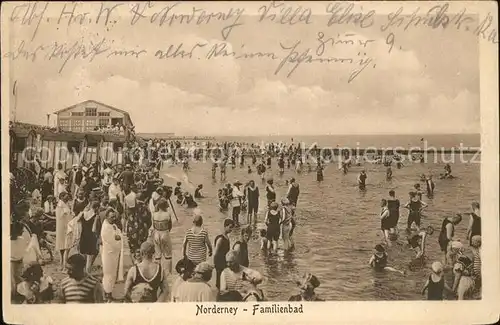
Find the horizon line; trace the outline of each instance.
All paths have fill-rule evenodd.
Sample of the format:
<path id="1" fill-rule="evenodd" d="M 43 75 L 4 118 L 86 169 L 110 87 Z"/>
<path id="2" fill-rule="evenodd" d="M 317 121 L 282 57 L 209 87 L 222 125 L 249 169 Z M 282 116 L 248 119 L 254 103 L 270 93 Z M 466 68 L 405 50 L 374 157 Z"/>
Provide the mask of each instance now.
<path id="1" fill-rule="evenodd" d="M 173 136 L 186 136 L 209 137 L 225 136 L 246 137 L 273 136 L 303 137 L 318 136 L 373 136 L 380 135 L 389 136 L 393 135 L 402 136 L 419 136 L 421 137 L 437 135 L 481 135 L 481 132 L 473 132 L 451 133 L 349 133 L 327 134 L 251 134 L 253 135 L 247 134 L 178 134 L 174 132 L 136 132 L 136 135 L 151 134 L 169 134 Z"/>

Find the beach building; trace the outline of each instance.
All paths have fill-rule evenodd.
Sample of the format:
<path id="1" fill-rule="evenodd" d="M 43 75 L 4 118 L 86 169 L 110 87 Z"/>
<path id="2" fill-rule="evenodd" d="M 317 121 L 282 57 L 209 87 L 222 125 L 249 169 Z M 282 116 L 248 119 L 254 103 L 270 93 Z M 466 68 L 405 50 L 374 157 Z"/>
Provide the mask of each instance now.
<path id="1" fill-rule="evenodd" d="M 95 131 L 100 128 L 123 126 L 125 130 L 133 127 L 133 123 L 128 112 L 94 100 L 88 100 L 83 102 L 76 104 L 54 112 L 57 117 L 57 126 L 61 131 L 80 132 L 90 132 Z"/>

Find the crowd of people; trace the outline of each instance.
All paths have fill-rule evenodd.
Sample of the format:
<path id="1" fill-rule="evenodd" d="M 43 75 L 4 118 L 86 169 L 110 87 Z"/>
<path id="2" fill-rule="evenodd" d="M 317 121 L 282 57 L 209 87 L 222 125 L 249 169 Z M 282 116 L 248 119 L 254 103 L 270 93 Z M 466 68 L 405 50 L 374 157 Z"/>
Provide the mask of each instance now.
<path id="1" fill-rule="evenodd" d="M 297 174 L 315 171 L 317 181 L 321 183 L 328 158 L 315 151 L 315 166 L 303 155 L 300 145 L 272 144 L 266 146 L 226 142 L 221 144 L 209 142 L 200 150 L 194 143 L 150 139 L 142 147 L 136 142 L 127 146 L 123 168 L 102 163 L 76 165 L 67 173 L 59 163 L 57 170 L 44 170 L 41 184 L 25 199 L 12 203 L 11 234 L 12 253 L 11 257 L 12 299 L 19 303 L 48 303 L 54 301 L 62 303 L 111 302 L 122 299 L 131 302 L 181 302 L 265 300 L 265 294 L 258 286 L 265 279 L 259 272 L 250 268 L 248 243 L 254 231 L 258 231 L 261 249 L 271 253 L 276 252 L 280 241 L 285 252 L 295 249 L 296 209 L 301 189 L 294 178 L 287 180 L 288 189 L 284 197 L 278 198 L 270 172 L 275 162 L 280 176 L 286 169 L 294 168 Z M 467 255 L 465 247 L 454 234 L 454 226 L 461 222 L 463 214 L 444 218 L 438 242 L 444 254 L 444 262 L 434 262 L 424 288 L 430 300 L 444 299 L 443 290 L 448 289 L 460 299 L 470 299 L 481 287 L 480 249 L 481 243 L 479 203 L 473 202 L 468 237 L 472 258 Z M 224 184 L 218 191 L 219 209 L 229 215 L 221 224 L 222 232 L 216 236 L 213 245 L 203 222 L 203 214 L 196 201 L 204 197 L 202 183 L 191 192 L 180 180 L 175 187 L 166 186 L 160 174 L 164 161 L 182 165 L 185 175 L 189 173 L 189 159 L 200 160 L 208 147 L 214 159 L 211 169 L 213 180 L 220 172 L 220 181 L 226 182 L 227 166 L 247 168 L 249 176 L 255 170 L 265 187 L 266 206 L 263 227 L 256 228 L 260 194 L 259 188 L 251 177 L 244 184 L 239 181 Z M 408 210 L 406 233 L 408 244 L 415 252 L 415 263 L 423 263 L 429 236 L 434 232 L 433 227 L 421 228 L 422 211 L 427 205 L 422 199 L 421 185 L 415 184 L 405 205 L 401 205 L 392 189 L 388 198 L 381 201 L 381 229 L 384 241 L 376 246 L 368 264 L 378 271 L 407 272 L 388 266 L 388 249 L 399 236 L 398 225 L 401 208 Z M 188 208 L 193 216 L 192 227 L 187 230 L 180 250 L 182 258 L 173 265 L 173 249 L 170 234 L 176 214 L 176 206 Z M 290 301 L 322 301 L 314 292 L 321 282 L 314 274 L 306 273 L 298 282 L 300 294 L 290 297 Z M 44 275 L 42 250 L 58 254 L 61 271 L 68 275 L 57 284 L 50 275 Z M 340 168 L 346 175 L 351 166 L 365 164 L 358 158 L 344 157 Z M 387 180 L 392 176 L 391 163 L 402 169 L 401 159 L 380 160 L 387 168 Z M 454 285 L 449 289 L 445 282 L 443 270 L 451 266 L 454 276 Z M 134 265 L 125 273 L 124 265 L 125 240 Z M 428 196 L 433 197 L 435 186 L 431 176 L 423 176 Z M 359 190 L 365 190 L 368 174 L 362 169 L 357 179 Z M 112 296 L 116 283 L 125 282 L 123 298 Z M 96 275 L 94 264 L 99 257 L 102 265 L 102 279 Z M 55 223 L 53 247 L 45 230 Z M 236 229 L 240 234 L 240 239 L 232 244 L 228 235 Z M 215 272 L 215 286 L 209 284 Z M 452 174 L 448 164 L 444 172 Z M 246 216 L 246 223 L 239 219 Z"/>
<path id="2" fill-rule="evenodd" d="M 109 124 L 107 125 L 102 125 L 96 126 L 93 130 L 94 132 L 98 132 L 106 134 L 125 135 L 125 133 L 126 127 L 117 123 L 114 125 Z"/>
<path id="3" fill-rule="evenodd" d="M 443 254 L 443 261 L 433 261 L 430 268 L 431 272 L 422 290 L 422 294 L 427 293 L 427 300 L 442 300 L 446 297 L 454 297 L 460 300 L 479 298 L 481 293 L 481 228 L 480 203 L 473 201 L 469 212 L 459 213 L 445 217 L 442 222 L 437 241 Z M 387 271 L 398 272 L 404 275 L 405 271 L 388 266 L 388 254 L 387 250 L 399 236 L 398 226 L 401 208 L 408 210 L 405 233 L 408 247 L 416 253 L 409 266 L 409 270 L 426 265 L 426 246 L 429 242 L 429 238 L 434 232 L 434 226 L 422 227 L 423 210 L 429 206 L 422 199 L 423 193 L 418 182 L 409 193 L 407 203 L 402 205 L 394 190 L 390 190 L 388 198 L 381 200 L 380 225 L 383 243 L 375 245 L 374 252 L 369 262 L 370 266 L 379 271 Z M 467 248 L 455 233 L 455 226 L 462 222 L 464 216 L 469 216 L 466 239 L 469 247 Z M 427 187 L 427 198 L 433 198 L 435 186 L 431 176 L 424 177 Z M 450 288 L 445 279 L 445 270 L 452 270 L 453 284 Z M 444 168 L 449 170 L 449 164 Z"/>
<path id="4" fill-rule="evenodd" d="M 167 279 L 172 277 L 172 246 L 170 235 L 173 219 L 177 218 L 173 198 L 178 206 L 196 208 L 196 199 L 203 198 L 202 185 L 197 186 L 193 194 L 183 189 L 180 181 L 175 188 L 165 185 L 159 174 L 157 159 L 147 164 L 125 164 L 123 170 L 106 164 L 75 164 L 71 170 L 66 172 L 60 163 L 56 171 L 49 169 L 41 171 L 42 183 L 28 197 L 13 204 L 11 223 L 12 255 L 11 260 L 13 302 L 38 303 L 56 301 L 62 303 L 116 301 L 113 291 L 117 282 L 125 281 L 125 301 L 143 302 L 162 301 L 229 301 L 264 300 L 264 293 L 257 286 L 264 280 L 260 273 L 249 268 L 248 241 L 253 231 L 251 219 L 255 223 L 258 207 L 258 190 L 252 181 L 243 190 L 239 181 L 226 187 L 225 197 L 230 201 L 231 217 L 223 221 L 223 232 L 215 238 L 213 247 L 204 226 L 201 210 L 193 209 L 193 226 L 186 233 L 182 249 L 182 258 L 174 267 L 179 276 L 169 288 Z M 266 186 L 269 211 L 266 217 L 267 228 L 262 238 L 262 247 L 276 250 L 280 232 L 287 244 L 285 249 L 293 249 L 292 237 L 294 209 L 298 196 L 298 185 L 292 180 L 290 193 L 278 206 L 271 179 Z M 59 270 L 68 276 L 56 284 L 49 275 L 44 275 L 45 258 L 42 253 L 43 249 L 59 257 Z M 320 285 L 316 276 L 306 275 L 301 283 L 304 299 L 315 297 L 312 289 Z M 134 265 L 125 275 L 123 262 L 126 239 Z M 246 210 L 247 201 L 249 209 L 248 226 L 242 227 L 239 221 L 240 214 Z M 241 234 L 241 239 L 232 245 L 228 236 L 236 227 Z M 47 236 L 47 228 L 55 222 L 53 249 Z M 99 256 L 102 267 L 102 280 L 96 276 L 94 265 Z M 208 284 L 215 268 L 216 285 L 214 289 Z M 214 264 L 206 260 L 213 255 Z M 56 288 L 56 294 L 45 293 Z M 11 186 L 17 181 L 11 176 Z"/>

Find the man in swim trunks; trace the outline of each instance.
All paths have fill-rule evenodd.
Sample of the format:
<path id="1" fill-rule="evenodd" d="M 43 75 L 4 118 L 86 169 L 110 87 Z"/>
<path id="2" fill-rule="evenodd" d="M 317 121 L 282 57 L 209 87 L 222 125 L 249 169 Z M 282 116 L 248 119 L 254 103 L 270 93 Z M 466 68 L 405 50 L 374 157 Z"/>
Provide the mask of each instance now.
<path id="1" fill-rule="evenodd" d="M 411 192 L 409 193 L 410 199 L 409 201 L 405 206 L 409 211 L 407 223 L 407 230 L 408 232 L 411 228 L 411 227 L 414 222 L 418 230 L 420 229 L 421 219 L 421 211 L 428 206 L 427 205 L 427 204 L 419 199 L 416 192 Z"/>
<path id="2" fill-rule="evenodd" d="M 366 172 L 365 170 L 362 170 L 359 175 L 358 178 L 358 185 L 359 189 L 364 190 L 366 187 L 366 181 L 367 177 Z"/>
<path id="3" fill-rule="evenodd" d="M 390 190 L 389 193 L 389 198 L 387 201 L 387 205 L 389 210 L 390 216 L 389 215 L 390 221 L 390 225 L 389 223 L 390 229 L 390 238 L 395 238 L 393 237 L 397 236 L 398 230 L 397 226 L 398 224 L 400 213 L 400 203 L 399 199 L 396 198 L 394 190 Z"/>

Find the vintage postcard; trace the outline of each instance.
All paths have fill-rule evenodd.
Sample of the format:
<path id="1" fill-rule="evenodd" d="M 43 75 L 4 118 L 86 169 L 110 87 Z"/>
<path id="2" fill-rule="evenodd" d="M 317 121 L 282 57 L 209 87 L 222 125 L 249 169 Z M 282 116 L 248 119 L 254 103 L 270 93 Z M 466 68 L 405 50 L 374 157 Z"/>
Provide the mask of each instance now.
<path id="1" fill-rule="evenodd" d="M 500 295 L 498 79 L 498 19 L 496 2 L 427 1 L 351 2 L 346 1 L 66 2 L 4 2 L 1 7 L 2 103 L 2 173 L 3 317 L 8 324 L 135 324 L 139 323 L 206 324 L 302 324 L 363 323 L 425 324 L 490 323 L 498 320 Z"/>

